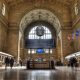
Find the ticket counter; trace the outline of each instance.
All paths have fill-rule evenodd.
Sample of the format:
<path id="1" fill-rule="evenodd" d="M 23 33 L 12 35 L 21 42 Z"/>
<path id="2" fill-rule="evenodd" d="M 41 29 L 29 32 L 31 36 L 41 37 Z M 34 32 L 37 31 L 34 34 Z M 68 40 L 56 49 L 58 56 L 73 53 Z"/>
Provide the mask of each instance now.
<path id="1" fill-rule="evenodd" d="M 50 62 L 48 61 L 39 62 L 37 61 L 30 61 L 30 65 L 29 63 L 30 67 L 30 69 L 49 69 L 50 67 Z"/>

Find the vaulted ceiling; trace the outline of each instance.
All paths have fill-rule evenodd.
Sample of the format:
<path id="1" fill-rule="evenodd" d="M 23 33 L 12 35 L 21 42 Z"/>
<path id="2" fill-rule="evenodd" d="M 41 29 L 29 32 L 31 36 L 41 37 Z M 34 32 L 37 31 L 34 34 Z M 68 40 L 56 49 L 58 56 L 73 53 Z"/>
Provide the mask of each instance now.
<path id="1" fill-rule="evenodd" d="M 45 1 L 54 2 L 59 2 L 65 5 L 69 6 L 76 0 L 4 0 L 11 6 L 24 2 L 39 2 L 37 1 L 41 2 L 39 1 L 44 2 L 44 1 L 47 2 Z"/>

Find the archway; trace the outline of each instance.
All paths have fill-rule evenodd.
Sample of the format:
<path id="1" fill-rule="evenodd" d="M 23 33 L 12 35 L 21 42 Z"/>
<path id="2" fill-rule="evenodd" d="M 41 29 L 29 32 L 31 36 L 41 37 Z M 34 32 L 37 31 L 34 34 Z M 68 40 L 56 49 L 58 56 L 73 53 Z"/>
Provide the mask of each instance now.
<path id="1" fill-rule="evenodd" d="M 35 9 L 37 10 L 33 10 L 26 14 L 22 19 L 20 23 L 19 37 L 18 46 L 18 60 L 19 62 L 20 54 L 20 47 L 21 49 L 20 42 L 21 38 L 24 38 L 24 31 L 28 26 L 30 24 L 36 21 L 43 21 L 47 22 L 53 26 L 54 29 L 55 27 L 56 32 L 56 36 L 60 35 L 59 37 L 61 38 L 61 26 L 59 21 L 57 17 L 51 12 L 47 10 L 41 9 Z M 62 49 L 61 50 L 60 54 L 62 54 Z M 61 39 L 61 44 L 63 43 L 62 42 L 62 41 Z M 61 49 L 62 47 L 62 45 L 61 46 Z"/>

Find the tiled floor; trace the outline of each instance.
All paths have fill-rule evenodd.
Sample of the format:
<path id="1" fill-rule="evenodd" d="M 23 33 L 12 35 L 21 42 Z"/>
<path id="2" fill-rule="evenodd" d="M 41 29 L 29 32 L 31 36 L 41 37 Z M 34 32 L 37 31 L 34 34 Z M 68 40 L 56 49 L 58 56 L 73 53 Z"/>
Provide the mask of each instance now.
<path id="1" fill-rule="evenodd" d="M 68 67 L 56 67 L 56 70 L 26 70 L 25 67 L 19 68 L 21 67 L 17 67 L 12 69 L 9 68 L 6 70 L 3 68 L 0 69 L 0 80 L 80 80 L 80 69 L 79 68 L 75 69 L 72 69 Z"/>

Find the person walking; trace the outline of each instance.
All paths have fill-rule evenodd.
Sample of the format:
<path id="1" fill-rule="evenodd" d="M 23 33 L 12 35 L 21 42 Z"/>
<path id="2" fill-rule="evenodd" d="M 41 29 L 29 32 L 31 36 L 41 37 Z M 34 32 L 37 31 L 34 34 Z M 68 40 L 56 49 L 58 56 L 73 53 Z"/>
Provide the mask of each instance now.
<path id="1" fill-rule="evenodd" d="M 22 63 L 23 65 L 21 58 L 19 61 L 20 66 L 22 67 Z"/>
<path id="2" fill-rule="evenodd" d="M 5 57 L 5 61 L 4 59 L 5 64 L 5 68 L 6 70 L 8 65 L 9 66 L 10 61 L 9 57 Z"/>
<path id="3" fill-rule="evenodd" d="M 10 64 L 11 70 L 14 64 L 14 60 L 13 56 L 10 60 Z"/>
<path id="4" fill-rule="evenodd" d="M 77 61 L 78 60 L 74 57 L 71 57 L 69 62 L 71 67 L 76 67 Z"/>
<path id="5" fill-rule="evenodd" d="M 27 69 L 30 69 L 30 58 L 28 58 L 27 61 Z"/>
<path id="6" fill-rule="evenodd" d="M 52 58 L 51 57 L 50 64 L 51 69 L 55 69 L 54 59 Z"/>

